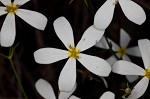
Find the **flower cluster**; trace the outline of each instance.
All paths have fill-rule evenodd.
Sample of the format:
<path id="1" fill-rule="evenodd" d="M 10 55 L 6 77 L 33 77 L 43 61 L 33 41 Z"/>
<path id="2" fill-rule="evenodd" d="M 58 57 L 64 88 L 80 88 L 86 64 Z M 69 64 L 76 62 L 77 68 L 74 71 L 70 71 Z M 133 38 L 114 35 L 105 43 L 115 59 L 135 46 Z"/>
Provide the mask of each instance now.
<path id="1" fill-rule="evenodd" d="M 128 88 L 124 89 L 125 93 L 121 98 L 130 99 L 136 99 L 141 97 L 145 92 L 148 86 L 150 77 L 150 42 L 148 39 L 144 39 L 138 40 L 138 46 L 130 47 L 128 46 L 130 42 L 131 38 L 129 34 L 123 29 L 120 29 L 120 42 L 121 43 L 117 44 L 112 40 L 104 36 L 105 31 L 113 19 L 114 11 L 116 5 L 119 4 L 125 16 L 132 22 L 136 24 L 140 25 L 146 21 L 146 15 L 142 7 L 137 4 L 131 0 L 106 0 L 106 2 L 99 8 L 94 16 L 94 20 L 93 24 L 86 29 L 81 38 L 79 42 L 75 45 L 72 27 L 68 20 L 63 16 L 59 17 L 53 22 L 53 26 L 56 34 L 58 38 L 59 38 L 66 48 L 66 50 L 62 49 L 54 48 L 51 47 L 41 48 L 37 50 L 33 53 L 35 61 L 40 64 L 49 64 L 57 62 L 61 60 L 68 59 L 60 73 L 58 80 L 59 96 L 55 95 L 53 88 L 46 80 L 40 79 L 35 83 L 35 87 L 41 96 L 46 99 L 56 99 L 58 96 L 58 99 L 82 99 L 72 94 L 78 86 L 76 79 L 77 79 L 77 61 L 83 65 L 86 70 L 95 75 L 99 77 L 108 77 L 112 71 L 114 73 L 126 76 L 129 82 L 133 82 L 138 81 L 131 89 L 128 84 Z M 37 12 L 23 9 L 19 8 L 30 0 L 15 0 L 12 3 L 11 0 L 0 0 L 5 7 L 0 7 L 0 14 L 2 15 L 7 14 L 1 29 L 0 34 L 0 44 L 4 47 L 8 47 L 12 46 L 15 40 L 16 33 L 16 29 L 15 16 L 16 15 L 35 28 L 40 30 L 44 30 L 47 23 L 47 19 L 44 15 Z M 106 60 L 97 56 L 89 55 L 83 52 L 94 46 L 103 49 L 109 50 L 108 49 L 112 50 L 112 55 Z M 130 56 L 142 57 L 145 69 L 144 69 L 137 65 L 131 62 Z M 105 91 L 99 99 L 115 99 L 115 94 L 109 91 Z M 84 0 L 84 1 L 88 7 L 88 1 Z M 139 76 L 143 76 L 138 82 Z"/>

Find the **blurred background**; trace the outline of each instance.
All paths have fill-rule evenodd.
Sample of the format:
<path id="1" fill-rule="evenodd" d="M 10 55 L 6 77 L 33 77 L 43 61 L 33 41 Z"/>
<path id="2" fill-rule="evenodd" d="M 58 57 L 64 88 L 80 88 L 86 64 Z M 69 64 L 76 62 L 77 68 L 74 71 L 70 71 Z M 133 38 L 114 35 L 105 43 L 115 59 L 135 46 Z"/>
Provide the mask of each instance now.
<path id="1" fill-rule="evenodd" d="M 37 30 L 29 25 L 20 18 L 16 16 L 16 37 L 14 45 L 19 44 L 14 53 L 13 60 L 16 69 L 21 79 L 24 88 L 27 95 L 29 99 L 43 99 L 38 93 L 35 88 L 35 83 L 38 79 L 42 78 L 46 80 L 51 84 L 54 89 L 56 96 L 58 96 L 58 83 L 57 85 L 59 75 L 66 61 L 67 60 L 63 60 L 47 65 L 37 64 L 34 60 L 33 54 L 37 49 L 47 47 L 52 47 L 62 49 L 66 49 L 65 47 L 56 35 L 54 30 L 53 25 L 54 20 L 61 16 L 66 17 L 70 23 L 73 29 L 74 33 L 75 43 L 77 44 L 85 30 L 91 25 L 93 24 L 94 16 L 95 13 L 98 9 L 106 0 L 87 0 L 88 6 L 86 5 L 85 0 L 75 0 L 69 5 L 70 0 L 31 0 L 20 8 L 22 8 L 36 11 L 41 13 L 45 15 L 48 19 L 48 23 L 44 31 Z M 77 61 L 77 89 L 73 94 L 83 99 L 98 99 L 104 92 L 108 90 L 114 92 L 116 96 L 116 99 L 120 99 L 125 92 L 119 89 L 125 89 L 127 84 L 127 80 L 126 80 L 125 76 L 118 75 L 113 73 L 111 73 L 109 77 L 105 78 L 108 84 L 108 88 L 106 88 L 102 78 L 99 77 L 91 73 L 87 70 Z M 119 45 L 120 28 L 123 28 L 130 36 L 132 38 L 129 46 L 137 46 L 137 40 L 145 38 L 150 39 L 150 0 L 133 0 L 141 6 L 145 10 L 147 18 L 145 22 L 140 26 L 133 23 L 127 19 L 120 8 L 119 4 L 116 5 L 114 16 L 112 22 L 106 30 L 105 35 L 110 38 Z M 8 60 L 0 56 L 0 99 L 24 99 L 24 98 L 18 84 L 13 71 Z M 83 52 L 85 53 L 96 56 L 106 59 L 110 56 L 111 52 L 105 51 L 99 48 L 93 47 L 87 51 Z M 132 62 L 143 67 L 143 63 L 141 58 L 134 57 L 132 56 L 128 56 L 131 58 Z M 150 85 L 146 92 L 140 99 L 150 99 Z M 0 52 L 8 56 L 9 49 L 10 48 L 0 47 Z M 4 16 L 0 16 L 0 28 L 5 20 L 6 15 L 2 15 Z M 129 87 L 135 84 L 133 83 L 129 83 Z"/>

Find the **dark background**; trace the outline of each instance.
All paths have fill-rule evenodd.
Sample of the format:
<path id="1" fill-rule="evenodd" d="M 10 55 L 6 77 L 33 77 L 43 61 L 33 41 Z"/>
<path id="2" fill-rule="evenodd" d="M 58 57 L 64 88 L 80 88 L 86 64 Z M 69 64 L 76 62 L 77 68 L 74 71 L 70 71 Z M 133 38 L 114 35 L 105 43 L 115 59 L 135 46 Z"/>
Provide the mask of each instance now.
<path id="1" fill-rule="evenodd" d="M 23 86 L 26 92 L 29 99 L 43 99 L 38 93 L 35 88 L 35 83 L 38 79 L 42 78 L 48 81 L 53 86 L 56 96 L 58 95 L 58 83 L 57 85 L 59 75 L 66 61 L 67 60 L 63 60 L 52 64 L 47 65 L 37 64 L 34 60 L 33 54 L 37 49 L 45 47 L 52 47 L 61 49 L 65 49 L 65 47 L 56 35 L 54 31 L 53 24 L 54 20 L 61 16 L 66 17 L 70 23 L 73 29 L 74 33 L 75 43 L 77 44 L 85 30 L 91 25 L 93 24 L 94 16 L 93 16 L 98 9 L 106 0 L 87 0 L 89 5 L 88 8 L 83 0 L 75 0 L 69 5 L 70 0 L 31 0 L 31 1 L 20 7 L 22 8 L 32 10 L 39 12 L 45 15 L 48 19 L 48 23 L 44 31 L 37 30 L 29 25 L 20 18 L 16 16 L 16 37 L 14 45 L 20 43 L 18 47 L 16 48 L 14 58 L 13 56 L 13 61 L 17 70 L 17 71 L 21 78 Z M 77 63 L 77 68 L 85 72 L 83 73 L 77 72 L 77 82 L 78 86 L 74 94 L 75 95 L 83 99 L 99 99 L 103 92 L 110 90 L 116 94 L 116 99 L 120 99 L 124 92 L 120 90 L 126 87 L 127 81 L 124 76 L 119 75 L 112 73 L 106 79 L 108 83 L 108 88 L 105 88 L 104 84 L 100 78 L 95 75 L 90 73 L 79 63 Z M 114 16 L 112 22 L 106 30 L 105 35 L 110 38 L 119 45 L 119 38 L 120 28 L 123 28 L 132 38 L 129 46 L 137 46 L 137 40 L 145 38 L 150 39 L 150 0 L 132 0 L 142 6 L 146 13 L 147 18 L 145 22 L 140 26 L 133 23 L 127 19 L 120 8 L 119 4 L 116 5 Z M 0 99 L 24 99 L 12 69 L 8 60 L 0 56 Z M 104 59 L 108 58 L 109 54 L 108 50 L 101 53 L 102 49 L 97 48 L 93 47 L 84 53 L 93 55 L 104 58 Z M 130 56 L 131 60 L 138 65 L 143 66 L 142 59 Z M 149 86 L 146 92 L 140 99 L 150 99 L 150 89 Z M 10 48 L 0 47 L 0 52 L 7 55 Z M 6 15 L 0 16 L 0 28 L 5 20 Z M 130 87 L 134 83 L 129 83 Z"/>

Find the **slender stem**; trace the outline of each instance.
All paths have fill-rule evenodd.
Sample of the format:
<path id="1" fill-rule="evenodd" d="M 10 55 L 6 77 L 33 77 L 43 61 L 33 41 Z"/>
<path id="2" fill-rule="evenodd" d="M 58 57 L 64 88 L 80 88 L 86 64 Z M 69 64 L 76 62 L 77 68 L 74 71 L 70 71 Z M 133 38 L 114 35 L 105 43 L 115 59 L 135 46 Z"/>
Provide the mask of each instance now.
<path id="1" fill-rule="evenodd" d="M 23 94 L 25 97 L 25 99 L 29 99 L 28 98 L 25 92 L 21 83 L 21 81 L 18 75 L 13 62 L 12 59 L 9 59 L 10 63 L 15 75 L 18 82 L 21 90 Z"/>
<path id="2" fill-rule="evenodd" d="M 5 55 L 0 53 L 0 57 L 1 56 L 5 58 L 7 58 L 9 57 Z"/>
<path id="3" fill-rule="evenodd" d="M 12 59 L 12 58 L 14 54 L 14 52 L 16 48 L 19 44 L 19 43 L 15 46 L 13 46 L 9 48 L 9 52 L 8 56 L 5 55 L 0 53 L 0 57 L 1 56 L 9 60 L 10 62 L 10 64 L 14 72 L 15 76 L 17 80 L 21 90 L 25 98 L 25 99 L 29 99 L 28 98 L 21 83 L 21 81 L 19 77 L 19 75 L 18 75 L 13 62 Z"/>

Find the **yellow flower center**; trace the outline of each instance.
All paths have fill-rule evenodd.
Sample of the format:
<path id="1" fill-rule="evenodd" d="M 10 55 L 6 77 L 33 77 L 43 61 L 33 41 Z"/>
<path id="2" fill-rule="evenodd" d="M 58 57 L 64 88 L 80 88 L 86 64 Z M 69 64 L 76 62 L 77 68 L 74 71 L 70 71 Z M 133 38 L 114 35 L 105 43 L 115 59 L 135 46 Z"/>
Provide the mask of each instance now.
<path id="1" fill-rule="evenodd" d="M 14 14 L 18 11 L 19 5 L 14 4 L 10 4 L 6 6 L 6 11 L 10 14 Z"/>
<path id="2" fill-rule="evenodd" d="M 69 46 L 68 56 L 73 59 L 79 59 L 80 50 L 79 52 L 79 50 L 75 48 L 70 45 Z"/>
<path id="3" fill-rule="evenodd" d="M 117 52 L 122 56 L 126 55 L 127 53 L 126 52 L 126 48 L 119 48 Z"/>
<path id="4" fill-rule="evenodd" d="M 146 69 L 145 73 L 144 71 L 144 76 L 148 78 L 149 80 L 150 78 L 150 69 Z"/>

